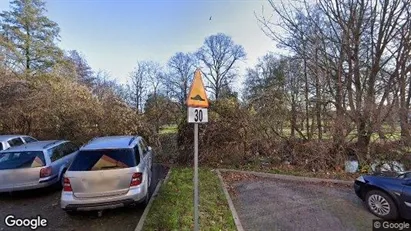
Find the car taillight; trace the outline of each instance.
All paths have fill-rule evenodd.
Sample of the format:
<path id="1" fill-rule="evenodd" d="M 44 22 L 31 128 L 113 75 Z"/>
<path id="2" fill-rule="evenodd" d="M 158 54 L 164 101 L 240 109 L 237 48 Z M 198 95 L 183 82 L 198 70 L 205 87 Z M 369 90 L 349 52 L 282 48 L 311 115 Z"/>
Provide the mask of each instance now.
<path id="1" fill-rule="evenodd" d="M 130 187 L 132 186 L 136 186 L 140 185 L 142 181 L 143 175 L 142 173 L 133 173 L 130 185 Z"/>
<path id="2" fill-rule="evenodd" d="M 73 191 L 72 190 L 71 184 L 69 179 L 65 177 L 64 179 L 63 190 L 64 191 L 69 192 Z"/>
<path id="3" fill-rule="evenodd" d="M 46 177 L 51 176 L 52 170 L 51 166 L 43 168 L 40 170 L 40 178 L 42 178 Z"/>

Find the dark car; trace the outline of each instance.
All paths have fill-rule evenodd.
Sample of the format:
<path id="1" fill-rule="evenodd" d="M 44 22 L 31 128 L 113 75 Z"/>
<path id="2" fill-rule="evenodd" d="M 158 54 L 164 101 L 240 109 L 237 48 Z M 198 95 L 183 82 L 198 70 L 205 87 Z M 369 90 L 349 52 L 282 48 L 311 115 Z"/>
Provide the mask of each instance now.
<path id="1" fill-rule="evenodd" d="M 393 220 L 401 217 L 405 219 L 411 219 L 411 172 L 398 173 L 392 172 L 385 172 L 381 173 L 376 173 L 372 175 L 364 175 L 357 178 L 354 183 L 354 187 L 356 195 L 365 202 L 368 209 L 376 216 L 388 220 Z"/>

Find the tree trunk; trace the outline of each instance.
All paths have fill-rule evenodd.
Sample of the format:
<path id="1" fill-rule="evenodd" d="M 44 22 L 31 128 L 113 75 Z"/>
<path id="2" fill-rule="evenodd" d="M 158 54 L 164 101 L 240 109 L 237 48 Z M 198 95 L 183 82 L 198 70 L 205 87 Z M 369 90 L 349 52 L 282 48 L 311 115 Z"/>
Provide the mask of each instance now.
<path id="1" fill-rule="evenodd" d="M 294 138 L 295 136 L 295 132 L 297 125 L 297 113 L 296 111 L 295 98 L 293 93 L 292 96 L 291 101 L 292 99 L 291 106 L 291 137 Z"/>
<path id="2" fill-rule="evenodd" d="M 321 101 L 322 103 L 321 94 L 321 89 L 318 70 L 318 65 L 316 65 L 316 115 L 317 125 L 318 139 L 321 140 L 322 140 L 322 134 L 321 107 Z M 317 64 L 318 56 L 318 50 L 316 50 L 315 55 L 315 59 Z"/>
<path id="3" fill-rule="evenodd" d="M 411 140 L 410 134 L 410 130 L 408 118 L 408 104 L 406 101 L 406 89 L 405 76 L 401 74 L 400 79 L 400 97 L 399 95 L 400 100 L 399 117 L 400 117 L 401 137 L 401 139 L 404 143 L 409 144 Z"/>
<path id="4" fill-rule="evenodd" d="M 357 125 L 357 127 L 358 139 L 356 144 L 358 152 L 359 155 L 365 158 L 368 153 L 368 149 L 370 142 L 371 134 L 366 128 L 366 124 L 365 120 L 361 119 L 360 118 L 360 122 Z"/>
<path id="5" fill-rule="evenodd" d="M 308 79 L 307 68 L 307 64 L 305 46 L 304 47 L 304 69 L 305 87 L 305 97 L 306 105 L 305 103 L 306 115 L 306 125 L 307 139 L 309 140 L 311 139 L 309 117 L 309 96 Z"/>

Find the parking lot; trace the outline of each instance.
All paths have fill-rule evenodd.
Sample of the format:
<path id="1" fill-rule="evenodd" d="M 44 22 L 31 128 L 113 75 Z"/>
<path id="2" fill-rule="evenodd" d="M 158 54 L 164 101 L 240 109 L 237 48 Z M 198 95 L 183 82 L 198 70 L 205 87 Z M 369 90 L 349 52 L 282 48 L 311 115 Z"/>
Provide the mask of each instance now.
<path id="1" fill-rule="evenodd" d="M 372 230 L 372 219 L 377 219 L 372 214 L 368 212 L 360 199 L 355 194 L 352 187 L 330 184 L 301 182 L 255 177 L 245 177 L 244 180 L 229 183 L 231 190 L 231 195 L 242 224 L 245 230 L 357 230 Z"/>
<path id="2" fill-rule="evenodd" d="M 80 231 L 85 230 L 89 231 L 98 230 L 102 231 L 107 230 L 134 230 L 143 212 L 143 208 L 121 208 L 113 210 L 108 210 L 104 211 L 102 217 L 98 217 L 98 212 L 84 212 L 78 213 L 72 216 L 67 215 L 60 207 L 59 203 L 61 191 L 50 188 L 48 189 L 21 192 L 10 194 L 0 194 L 0 230 L 30 230 L 27 228 L 10 228 L 5 225 L 4 219 L 7 215 L 12 214 L 19 218 L 27 218 L 34 217 L 38 215 L 48 220 L 48 226 L 45 228 L 40 228 L 37 230 L 59 230 Z M 164 178 L 168 170 L 166 167 L 159 165 L 154 165 L 153 177 L 153 181 L 150 188 L 151 195 L 160 179 Z"/>

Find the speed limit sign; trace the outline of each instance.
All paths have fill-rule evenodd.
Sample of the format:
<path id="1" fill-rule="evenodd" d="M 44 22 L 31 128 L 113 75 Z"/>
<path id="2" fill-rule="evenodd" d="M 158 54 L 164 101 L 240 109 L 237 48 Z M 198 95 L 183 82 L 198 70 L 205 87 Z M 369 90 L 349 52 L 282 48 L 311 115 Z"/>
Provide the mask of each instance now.
<path id="1" fill-rule="evenodd" d="M 188 122 L 191 123 L 207 123 L 208 121 L 208 109 L 206 108 L 197 108 L 189 107 L 188 110 Z"/>

